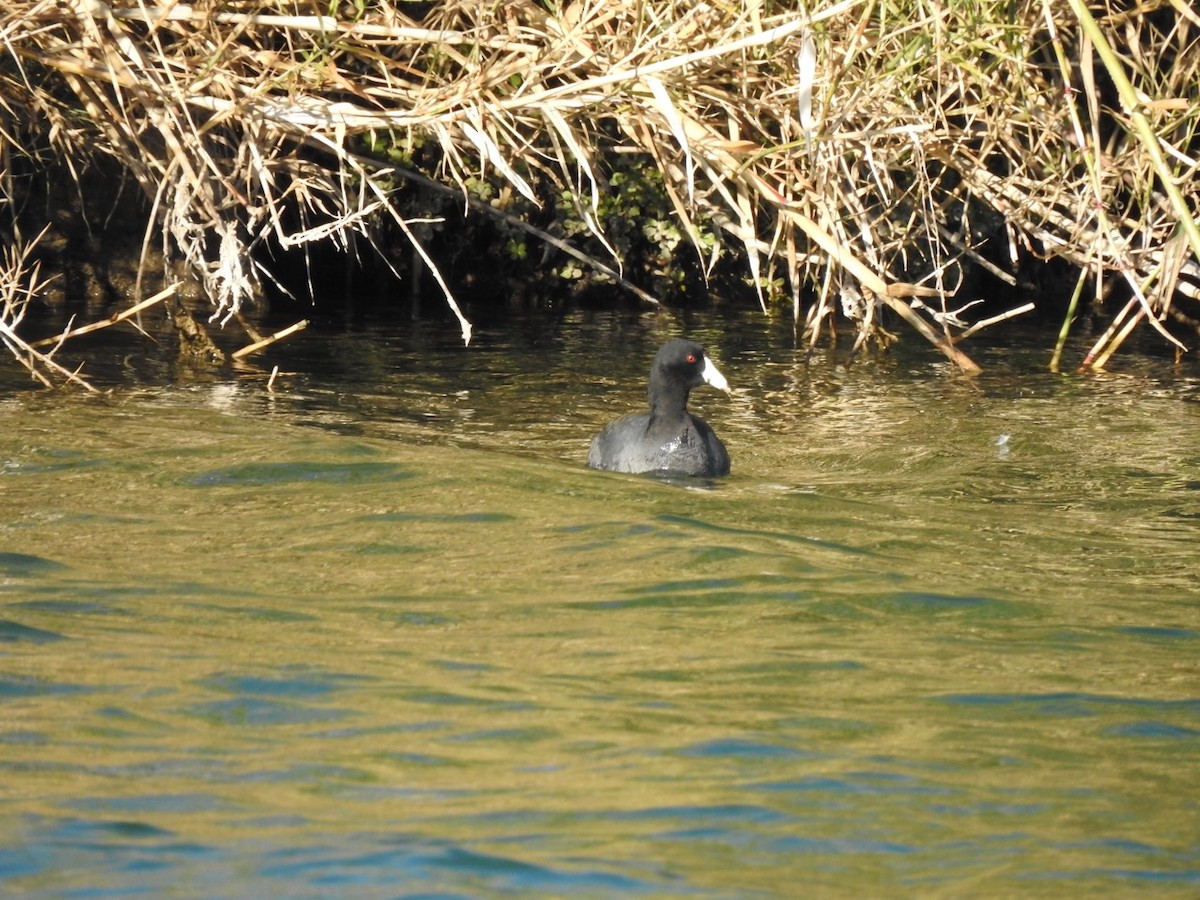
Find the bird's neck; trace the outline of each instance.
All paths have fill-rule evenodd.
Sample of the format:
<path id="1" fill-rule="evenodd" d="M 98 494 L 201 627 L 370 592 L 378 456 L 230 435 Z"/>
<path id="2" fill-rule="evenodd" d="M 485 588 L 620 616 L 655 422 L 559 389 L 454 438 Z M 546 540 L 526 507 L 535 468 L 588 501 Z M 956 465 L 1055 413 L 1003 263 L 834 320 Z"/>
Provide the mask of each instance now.
<path id="1" fill-rule="evenodd" d="M 690 390 L 685 386 L 672 383 L 669 379 L 659 379 L 652 376 L 649 394 L 649 403 L 652 420 L 675 420 L 683 417 L 687 411 L 687 402 Z"/>

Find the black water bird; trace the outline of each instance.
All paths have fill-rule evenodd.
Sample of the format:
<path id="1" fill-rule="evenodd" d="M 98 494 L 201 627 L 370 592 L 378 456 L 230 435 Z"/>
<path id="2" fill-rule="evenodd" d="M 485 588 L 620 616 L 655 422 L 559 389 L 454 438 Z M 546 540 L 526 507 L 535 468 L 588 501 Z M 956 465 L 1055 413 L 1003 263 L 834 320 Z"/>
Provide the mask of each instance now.
<path id="1" fill-rule="evenodd" d="M 690 389 L 706 383 L 726 392 L 730 390 L 725 378 L 707 357 L 702 346 L 689 340 L 674 339 L 663 345 L 657 353 L 649 375 L 649 411 L 625 415 L 604 427 L 591 443 L 588 458 L 588 467 L 621 472 L 709 477 L 729 474 L 730 462 L 725 446 L 706 422 L 686 411 Z"/>

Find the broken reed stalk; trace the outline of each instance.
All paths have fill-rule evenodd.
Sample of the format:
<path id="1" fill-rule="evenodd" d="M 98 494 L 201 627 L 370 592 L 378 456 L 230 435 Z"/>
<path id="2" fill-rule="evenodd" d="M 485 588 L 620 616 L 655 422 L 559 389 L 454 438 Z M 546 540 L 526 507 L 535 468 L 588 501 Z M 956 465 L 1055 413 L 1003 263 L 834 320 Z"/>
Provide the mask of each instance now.
<path id="1" fill-rule="evenodd" d="M 35 348 L 46 346 L 63 344 L 66 340 L 106 328 L 133 317 L 137 316 L 142 312 L 174 295 L 181 284 L 177 282 L 170 285 L 153 296 L 117 313 L 109 317 L 78 328 L 68 328 L 58 335 L 31 342 L 29 346 Z"/>
<path id="2" fill-rule="evenodd" d="M 258 340 L 232 353 L 231 358 L 240 359 L 259 351 L 272 344 L 295 333 L 305 329 L 309 324 L 307 320 L 302 320 L 269 336 Z"/>
<path id="3" fill-rule="evenodd" d="M 1079 0 L 975 0 L 933 5 L 904 0 L 817 0 L 804 12 L 779 2 L 715 4 L 584 0 L 559 6 L 449 2 L 430 5 L 419 23 L 389 0 L 360 5 L 352 16 L 296 15 L 304 5 L 263 2 L 246 12 L 215 2 L 111 7 L 101 0 L 15 0 L 0 21 L 0 112 L 26 129 L 0 129 L 0 142 L 47 143 L 70 160 L 101 153 L 119 159 L 155 204 L 148 231 L 200 278 L 218 319 L 229 320 L 271 274 L 254 251 L 267 240 L 286 248 L 330 240 L 344 249 L 362 237 L 387 260 L 379 225 L 390 221 L 425 262 L 469 341 L 470 325 L 424 246 L 393 175 L 450 189 L 477 211 L 470 184 L 482 179 L 518 198 L 503 215 L 541 240 L 548 236 L 525 219 L 552 199 L 565 197 L 610 265 L 577 247 L 575 257 L 627 286 L 600 211 L 610 154 L 632 150 L 659 168 L 675 216 L 705 273 L 736 252 L 765 310 L 786 294 L 811 344 L 841 316 L 858 330 L 855 346 L 888 339 L 883 312 L 891 310 L 967 372 L 978 369 L 956 344 L 984 326 L 1019 314 L 1027 304 L 971 324 L 949 305 L 964 257 L 984 260 L 1000 280 L 1014 282 L 1022 256 L 1059 257 L 1140 290 L 1140 317 L 1155 324 L 1200 282 L 1200 253 L 1189 212 L 1200 205 L 1195 151 L 1200 142 L 1200 19 L 1184 4 L 1155 3 L 1128 9 L 1106 0 L 1091 14 Z M 429 170 L 364 158 L 369 147 L 431 149 Z M 1095 80 L 1094 50 L 1118 89 L 1124 108 L 1108 108 Z M 1181 228 L 1190 244 L 1173 256 L 1164 249 Z"/>

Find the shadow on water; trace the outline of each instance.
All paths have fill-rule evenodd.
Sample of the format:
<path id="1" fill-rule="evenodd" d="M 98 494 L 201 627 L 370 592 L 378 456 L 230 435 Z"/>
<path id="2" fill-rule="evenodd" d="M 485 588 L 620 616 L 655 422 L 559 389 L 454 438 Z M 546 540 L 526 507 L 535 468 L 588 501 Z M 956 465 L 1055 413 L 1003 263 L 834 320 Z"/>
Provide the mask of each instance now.
<path id="1" fill-rule="evenodd" d="M 735 469 L 727 480 L 662 480 L 586 470 L 586 444 L 604 421 L 644 404 L 646 365 L 668 327 L 582 313 L 542 328 L 483 329 L 467 351 L 446 334 L 384 328 L 358 335 L 312 332 L 274 351 L 284 374 L 270 395 L 261 370 L 162 387 L 126 385 L 103 399 L 18 392 L 0 402 L 0 773 L 0 885 L 33 896 L 129 894 L 228 896 L 573 895 L 793 896 L 799 884 L 816 893 L 1077 896 L 1080 892 L 1194 894 L 1200 886 L 1200 837 L 1193 774 L 1200 759 L 1200 459 L 1197 373 L 1131 359 L 1126 373 L 1085 378 L 1043 372 L 1045 351 L 1014 346 L 978 355 L 986 374 L 964 380 L 919 347 L 854 366 L 792 350 L 786 330 L 763 320 L 697 319 L 690 324 L 737 389 L 732 398 L 697 390 L 692 404 L 724 437 Z"/>

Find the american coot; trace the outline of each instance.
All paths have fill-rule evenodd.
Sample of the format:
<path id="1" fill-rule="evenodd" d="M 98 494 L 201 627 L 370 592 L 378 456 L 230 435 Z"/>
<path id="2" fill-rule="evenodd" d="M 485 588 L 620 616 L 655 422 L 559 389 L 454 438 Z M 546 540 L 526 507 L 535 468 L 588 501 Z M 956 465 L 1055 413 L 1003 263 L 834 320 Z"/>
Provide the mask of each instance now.
<path id="1" fill-rule="evenodd" d="M 630 473 L 654 472 L 669 475 L 716 476 L 729 474 L 730 462 L 725 446 L 706 422 L 688 413 L 686 406 L 691 388 L 707 383 L 728 393 L 728 382 L 707 357 L 699 343 L 675 338 L 663 345 L 656 355 L 649 377 L 649 411 L 624 416 L 608 424 L 592 441 L 588 457 L 588 467 Z"/>

